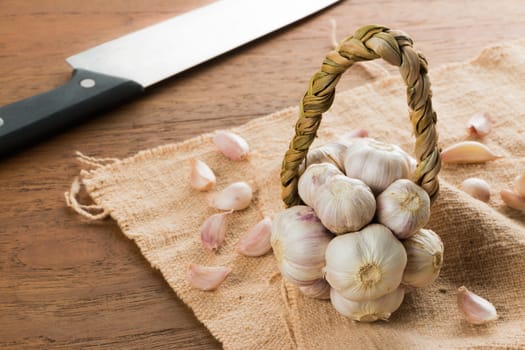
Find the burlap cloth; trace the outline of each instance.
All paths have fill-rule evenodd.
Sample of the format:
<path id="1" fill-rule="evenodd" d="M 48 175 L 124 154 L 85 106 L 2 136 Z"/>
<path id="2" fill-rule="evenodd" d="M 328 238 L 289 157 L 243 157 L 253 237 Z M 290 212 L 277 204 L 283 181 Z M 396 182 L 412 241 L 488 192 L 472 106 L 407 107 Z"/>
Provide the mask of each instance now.
<path id="1" fill-rule="evenodd" d="M 179 144 L 172 144 L 141 152 L 133 157 L 81 171 L 81 179 L 92 199 L 116 221 L 126 236 L 134 240 L 147 260 L 160 271 L 173 289 L 217 339 L 228 349 L 402 349 L 525 348 L 525 215 L 504 206 L 499 196 L 499 190 L 510 187 L 513 178 L 525 169 L 525 40 L 488 48 L 472 61 L 430 70 L 441 146 L 466 139 L 465 124 L 474 112 L 488 112 L 495 120 L 494 131 L 482 141 L 505 158 L 482 165 L 447 165 L 442 168 L 440 196 L 433 207 L 429 227 L 439 233 L 445 245 L 444 265 L 439 279 L 431 286 L 407 295 L 401 307 L 388 321 L 369 324 L 354 323 L 336 313 L 329 302 L 304 298 L 294 286 L 283 283 L 272 254 L 259 258 L 248 258 L 234 253 L 234 246 L 241 236 L 260 219 L 281 210 L 279 174 L 282 158 L 292 136 L 297 114 L 297 108 L 290 108 L 248 123 L 233 130 L 249 141 L 253 153 L 248 161 L 233 163 L 217 152 L 209 133 Z M 333 107 L 323 120 L 315 146 L 333 140 L 343 131 L 359 127 L 368 129 L 373 137 L 399 145 L 412 153 L 413 143 L 402 82 L 396 75 L 338 94 Z M 206 194 L 189 188 L 189 159 L 195 157 L 204 160 L 216 172 L 219 190 L 234 181 L 247 181 L 254 187 L 255 199 L 250 208 L 231 215 L 225 244 L 215 253 L 204 250 L 200 242 L 199 229 L 203 221 L 215 211 L 207 206 Z M 462 284 L 493 302 L 501 317 L 498 321 L 482 326 L 469 325 L 460 317 L 456 305 L 456 290 Z M 187 265 L 192 262 L 208 265 L 228 265 L 234 270 L 216 292 L 207 292 L 191 289 L 185 277 Z M 482 177 L 492 185 L 490 202 L 486 204 L 470 197 L 457 187 L 463 180 L 472 176 Z M 351 70 L 344 78 L 351 79 Z"/>

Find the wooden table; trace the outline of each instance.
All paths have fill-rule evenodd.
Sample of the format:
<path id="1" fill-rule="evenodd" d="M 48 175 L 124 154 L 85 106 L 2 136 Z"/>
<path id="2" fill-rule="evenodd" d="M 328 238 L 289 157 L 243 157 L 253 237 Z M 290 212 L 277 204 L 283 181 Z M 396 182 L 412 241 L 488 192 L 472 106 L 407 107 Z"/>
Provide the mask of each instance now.
<path id="1" fill-rule="evenodd" d="M 486 45 L 522 37 L 525 32 L 525 5 L 521 0 L 431 1 L 386 0 L 379 1 L 347 0 L 329 9 L 180 75 L 149 90 L 143 98 L 102 115 L 27 150 L 0 161 L 0 348 L 29 349 L 82 348 L 131 349 L 171 348 L 184 349 L 213 349 L 221 346 L 174 294 L 157 270 L 152 269 L 133 242 L 125 238 L 113 220 L 89 223 L 65 207 L 63 194 L 80 168 L 74 157 L 75 149 L 96 157 L 127 157 L 142 149 L 184 140 L 204 132 L 237 125 L 297 103 L 302 95 L 309 79 L 330 47 L 330 18 L 337 19 L 339 38 L 353 32 L 360 24 L 379 23 L 408 32 L 429 60 L 431 69 L 443 64 L 472 58 Z M 207 0 L 145 0 L 141 1 L 109 0 L 1 0 L 0 5 L 0 106 L 47 90 L 68 80 L 71 71 L 64 58 L 97 44 L 211 2 Z M 341 88 L 349 88 L 372 79 L 362 68 L 357 68 L 340 83 Z"/>

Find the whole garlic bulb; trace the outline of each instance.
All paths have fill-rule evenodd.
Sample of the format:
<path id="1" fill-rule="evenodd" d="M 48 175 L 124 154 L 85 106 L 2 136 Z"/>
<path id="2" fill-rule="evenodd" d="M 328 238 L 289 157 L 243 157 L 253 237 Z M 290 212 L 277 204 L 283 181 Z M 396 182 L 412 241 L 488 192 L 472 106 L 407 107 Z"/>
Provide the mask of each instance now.
<path id="1" fill-rule="evenodd" d="M 279 268 L 283 277 L 292 283 L 301 286 L 311 285 L 315 281 L 323 278 L 323 268 L 325 264 L 325 251 L 328 244 L 333 236 L 321 223 L 315 214 L 312 208 L 305 206 L 294 206 L 278 213 L 274 217 L 272 225 L 271 243 Z"/>
<path id="2" fill-rule="evenodd" d="M 406 252 L 401 242 L 385 226 L 378 224 L 370 224 L 360 231 L 335 237 L 328 245 L 326 252 L 325 278 L 333 288 L 337 290 L 343 297 L 356 301 L 363 301 L 376 299 L 395 290 L 400 285 L 407 260 Z"/>
<path id="3" fill-rule="evenodd" d="M 402 242 L 407 252 L 407 264 L 403 276 L 402 283 L 411 287 L 419 288 L 428 286 L 438 277 L 443 261 L 444 246 L 439 236 L 431 230 L 425 229 L 421 229 L 408 239 Z"/>
<path id="4" fill-rule="evenodd" d="M 411 181 L 406 179 L 398 179 L 389 186 L 376 198 L 377 204 L 377 214 L 376 212 L 377 221 L 390 229 L 398 238 L 403 239 L 408 238 L 427 223 L 430 217 L 430 199 L 425 190 Z"/>
<path id="5" fill-rule="evenodd" d="M 300 177 L 298 183 L 298 192 L 300 197 L 306 205 L 313 207 L 315 195 L 319 187 L 325 183 L 332 177 L 336 175 L 343 175 L 343 173 L 334 165 L 330 163 L 319 163 L 310 165 Z"/>
<path id="6" fill-rule="evenodd" d="M 308 297 L 318 299 L 330 299 L 330 292 L 331 288 L 327 281 L 323 279 L 319 279 L 309 285 L 304 286 L 300 286 L 299 288 L 302 294 Z"/>
<path id="7" fill-rule="evenodd" d="M 356 321 L 365 322 L 373 322 L 379 320 L 388 320 L 391 314 L 399 308 L 404 298 L 405 293 L 403 288 L 399 288 L 377 299 L 359 302 L 360 301 L 353 301 L 344 297 L 332 287 L 330 294 L 330 298 L 333 306 L 339 313 Z"/>
<path id="8" fill-rule="evenodd" d="M 373 193 L 366 184 L 359 180 L 349 178 L 343 175 L 335 175 L 317 190 L 313 206 L 319 218 L 325 227 L 334 233 L 339 234 L 357 231 L 370 223 L 374 216 L 376 208 L 376 202 Z"/>
<path id="9" fill-rule="evenodd" d="M 411 164 L 404 151 L 395 145 L 385 143 L 369 138 L 361 138 L 355 140 L 352 145 L 348 147 L 344 163 L 345 172 L 348 177 L 360 179 L 367 184 L 376 195 L 380 193 L 396 180 L 409 177 Z"/>

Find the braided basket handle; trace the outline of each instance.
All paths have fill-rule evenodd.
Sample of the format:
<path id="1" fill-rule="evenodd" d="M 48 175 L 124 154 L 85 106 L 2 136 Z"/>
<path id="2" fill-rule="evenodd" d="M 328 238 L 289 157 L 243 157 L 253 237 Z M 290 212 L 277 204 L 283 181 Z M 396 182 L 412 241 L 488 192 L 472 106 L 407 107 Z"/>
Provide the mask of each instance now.
<path id="1" fill-rule="evenodd" d="M 305 158 L 309 148 L 315 138 L 323 113 L 329 109 L 333 102 L 335 94 L 335 87 L 343 73 L 356 62 L 381 58 L 393 65 L 398 66 L 406 87 L 409 114 L 416 140 L 415 153 L 418 162 L 413 180 L 429 194 L 431 201 L 436 199 L 439 189 L 438 174 L 440 170 L 441 161 L 436 128 L 437 117 L 431 102 L 430 82 L 427 73 L 427 62 L 424 56 L 413 49 L 413 40 L 404 33 L 375 25 L 367 25 L 359 29 L 351 36 L 343 40 L 334 51 L 329 52 L 323 62 L 321 69 L 311 78 L 308 89 L 301 102 L 299 117 L 295 129 L 295 134 L 284 157 L 281 170 L 282 198 L 287 207 L 301 204 L 297 189 L 300 165 Z"/>

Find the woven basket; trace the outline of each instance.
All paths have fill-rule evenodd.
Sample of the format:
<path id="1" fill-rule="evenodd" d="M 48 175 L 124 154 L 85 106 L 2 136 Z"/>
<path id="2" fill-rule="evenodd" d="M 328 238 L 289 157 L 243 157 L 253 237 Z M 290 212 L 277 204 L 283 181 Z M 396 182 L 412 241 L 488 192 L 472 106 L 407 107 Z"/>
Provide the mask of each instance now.
<path id="1" fill-rule="evenodd" d="M 432 202 L 436 199 L 439 189 L 438 174 L 440 170 L 441 161 L 436 128 L 437 116 L 432 107 L 430 83 L 427 73 L 427 62 L 424 56 L 414 50 L 412 39 L 403 32 L 376 25 L 368 25 L 358 29 L 353 35 L 345 39 L 332 51 L 327 54 L 319 71 L 313 75 L 300 105 L 299 119 L 296 124 L 294 136 L 284 157 L 281 170 L 282 198 L 287 207 L 303 204 L 297 190 L 300 166 L 306 156 L 310 146 L 314 140 L 322 118 L 322 114 L 328 110 L 334 101 L 335 88 L 342 74 L 356 62 L 381 58 L 393 65 L 398 66 L 406 87 L 409 115 L 415 137 L 415 154 L 418 163 L 414 175 L 414 182 L 423 188 L 429 195 Z"/>

